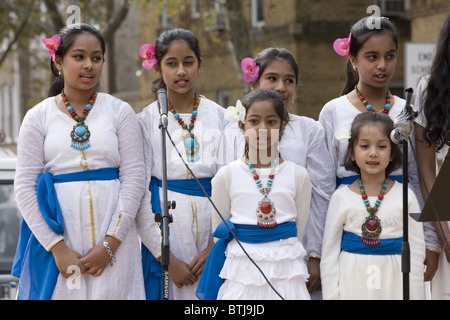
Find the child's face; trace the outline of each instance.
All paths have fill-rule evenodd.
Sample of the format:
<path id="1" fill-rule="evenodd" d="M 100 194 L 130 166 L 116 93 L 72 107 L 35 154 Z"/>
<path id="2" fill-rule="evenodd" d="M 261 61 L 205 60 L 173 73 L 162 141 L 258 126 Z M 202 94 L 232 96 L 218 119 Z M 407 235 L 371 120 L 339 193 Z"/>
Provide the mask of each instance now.
<path id="1" fill-rule="evenodd" d="M 271 101 L 263 100 L 265 101 L 256 101 L 248 108 L 244 126 L 245 135 L 249 146 L 249 151 L 258 152 L 259 159 L 263 159 L 265 156 L 270 157 L 273 148 L 274 152 L 277 147 L 277 143 L 279 142 L 280 130 L 282 123 L 280 118 L 276 112 Z"/>
<path id="2" fill-rule="evenodd" d="M 57 56 L 55 63 L 59 71 L 63 72 L 66 90 L 71 87 L 80 90 L 93 90 L 100 80 L 101 75 L 104 62 L 104 58 L 100 42 L 98 40 L 95 36 L 87 32 L 83 32 L 77 36 L 73 44 L 69 49 L 63 58 Z"/>
<path id="3" fill-rule="evenodd" d="M 389 34 L 378 34 L 370 37 L 360 49 L 356 58 L 350 57 L 352 63 L 357 69 L 359 76 L 359 84 L 366 85 L 375 88 L 382 88 L 386 87 L 392 78 L 395 71 L 397 56 L 396 44 Z"/>
<path id="4" fill-rule="evenodd" d="M 288 62 L 282 59 L 277 59 L 268 65 L 260 77 L 258 82 L 253 89 L 264 89 L 277 91 L 280 95 L 286 107 L 291 104 L 295 94 L 296 86 L 296 77 L 295 72 L 291 66 Z"/>
<path id="5" fill-rule="evenodd" d="M 352 158 L 360 169 L 362 175 L 385 175 L 385 170 L 392 159 L 391 154 L 391 143 L 389 138 L 385 134 L 381 124 L 375 123 L 368 123 L 361 126 L 358 138 L 355 142 Z"/>
<path id="6" fill-rule="evenodd" d="M 170 45 L 169 49 L 162 59 L 159 66 L 156 66 L 155 69 L 159 75 L 163 78 L 169 92 L 172 91 L 181 94 L 193 91 L 197 77 L 201 67 L 201 61 L 198 60 L 195 54 L 184 40 L 179 40 L 174 42 Z"/>

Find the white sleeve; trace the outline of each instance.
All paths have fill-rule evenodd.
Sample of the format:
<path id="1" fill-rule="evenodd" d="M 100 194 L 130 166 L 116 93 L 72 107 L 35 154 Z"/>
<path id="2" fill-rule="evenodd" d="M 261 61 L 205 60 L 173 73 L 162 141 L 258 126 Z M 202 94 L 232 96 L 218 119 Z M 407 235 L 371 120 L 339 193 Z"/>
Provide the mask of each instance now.
<path id="1" fill-rule="evenodd" d="M 231 202 L 229 189 L 230 185 L 230 177 L 231 167 L 228 165 L 221 168 L 217 173 L 212 180 L 212 194 L 211 198 L 217 209 L 219 212 L 218 214 L 216 210 L 213 206 L 212 209 L 212 230 L 215 231 L 219 224 L 223 222 L 222 218 L 226 221 L 231 218 L 231 214 L 230 210 L 231 206 Z"/>
<path id="2" fill-rule="evenodd" d="M 309 219 L 310 204 L 311 196 L 311 184 L 309 176 L 305 168 L 297 165 L 295 168 L 295 175 L 297 190 L 296 194 L 295 203 L 297 211 L 296 223 L 297 227 L 297 235 L 300 241 L 301 241 L 304 234 L 307 222 Z"/>
<path id="3" fill-rule="evenodd" d="M 32 232 L 44 248 L 49 251 L 55 244 L 65 238 L 53 232 L 46 222 L 38 206 L 36 189 L 37 185 L 37 180 L 39 173 L 43 172 L 44 164 L 44 142 L 45 138 L 44 127 L 44 116 L 38 106 L 28 111 L 23 120 L 18 137 L 16 171 L 14 183 L 17 205 L 25 221 Z"/>
<path id="4" fill-rule="evenodd" d="M 424 230 L 422 224 L 416 221 L 410 216 L 408 218 L 408 238 L 410 246 L 410 253 L 411 273 L 410 277 L 411 295 L 411 300 L 424 300 L 424 278 L 425 266 L 424 264 L 426 249 L 424 237 Z M 409 188 L 408 192 L 409 208 L 408 207 L 410 213 L 416 212 L 420 212 L 419 205 L 413 191 Z"/>
<path id="5" fill-rule="evenodd" d="M 342 206 L 338 189 L 333 195 L 330 201 L 330 205 L 327 215 L 323 240 L 322 255 L 320 265 L 323 300 L 330 300 L 339 299 L 339 280 L 340 266 L 339 262 L 344 224 L 344 213 L 339 210 Z"/>
<path id="6" fill-rule="evenodd" d="M 153 153 L 151 144 L 149 140 L 151 131 L 150 129 L 152 124 L 151 119 L 148 115 L 148 113 L 142 112 L 138 115 L 139 123 L 142 135 L 144 153 L 145 181 L 145 192 L 140 204 L 140 206 L 136 218 L 136 225 L 139 236 L 142 242 L 149 250 L 156 259 L 161 255 L 161 247 L 162 237 L 159 223 L 155 221 L 155 216 L 152 210 L 151 201 L 151 194 L 149 190 L 149 187 L 152 174 L 152 162 Z"/>
<path id="7" fill-rule="evenodd" d="M 428 83 L 429 77 L 430 76 L 425 76 L 420 78 L 420 80 L 416 89 L 415 95 L 415 99 L 413 107 L 416 112 L 417 110 L 418 114 L 416 118 L 415 117 L 415 122 L 419 124 L 421 126 L 425 128 L 426 126 L 426 119 L 424 113 L 424 104 L 423 106 L 425 95 L 425 91 Z"/>
<path id="8" fill-rule="evenodd" d="M 333 108 L 336 107 L 333 102 L 328 102 L 323 108 L 319 115 L 319 121 L 322 125 L 324 129 L 325 135 L 325 143 L 327 147 L 327 150 L 329 154 L 329 160 L 331 161 L 330 165 L 335 172 L 336 177 L 336 171 L 338 167 L 338 152 L 334 144 L 334 134 L 335 130 L 333 120 Z"/>
<path id="9" fill-rule="evenodd" d="M 143 164 L 144 162 L 142 140 L 141 132 L 138 130 L 139 124 L 134 111 L 129 105 L 124 103 L 120 108 L 121 116 L 117 128 L 118 150 L 120 154 L 119 174 L 120 186 L 120 191 L 116 210 L 112 218 L 107 231 L 107 235 L 111 235 L 121 241 L 125 238 L 130 228 L 135 222 L 136 215 L 145 189 L 145 176 Z"/>
<path id="10" fill-rule="evenodd" d="M 330 155 L 326 145 L 325 132 L 321 123 L 315 121 L 316 129 L 310 135 L 308 150 L 308 155 L 306 161 L 306 168 L 308 171 L 312 187 L 310 213 L 308 220 L 307 225 L 303 239 L 304 244 L 309 256 L 320 257 L 322 249 L 322 243 L 323 233 L 328 206 L 331 196 L 335 189 L 335 170 L 331 163 Z"/>

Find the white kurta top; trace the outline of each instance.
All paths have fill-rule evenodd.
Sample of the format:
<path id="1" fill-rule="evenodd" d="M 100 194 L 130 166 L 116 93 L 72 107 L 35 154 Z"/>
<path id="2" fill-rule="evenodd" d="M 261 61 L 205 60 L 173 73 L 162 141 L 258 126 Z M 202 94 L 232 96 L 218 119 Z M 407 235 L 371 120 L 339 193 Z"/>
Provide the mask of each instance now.
<path id="1" fill-rule="evenodd" d="M 276 208 L 276 213 L 275 217 L 278 224 L 286 222 L 296 222 L 298 231 L 297 237 L 282 240 L 256 244 L 242 243 L 248 253 L 261 269 L 278 292 L 285 299 L 309 299 L 309 294 L 306 288 L 308 273 L 304 259 L 306 252 L 300 241 L 304 232 L 310 204 L 311 186 L 308 174 L 304 168 L 289 161 L 285 161 L 277 167 L 271 191 L 268 196 Z M 256 211 L 259 201 L 263 198 L 247 165 L 239 159 L 220 169 L 213 181 L 213 198 L 219 211 L 225 220 L 229 220 L 235 224 L 257 225 L 257 216 Z M 236 241 L 232 240 L 228 245 L 226 252 L 226 260 L 220 275 L 225 281 L 218 293 L 218 299 L 261 300 L 280 299 L 246 255 Z M 267 182 L 271 169 L 255 169 L 265 187 Z M 217 213 L 213 210 L 213 224 L 214 230 L 222 220 Z"/>
<path id="2" fill-rule="evenodd" d="M 324 299 L 362 300 L 403 299 L 402 288 L 403 275 L 401 269 L 401 255 L 372 255 L 358 254 L 341 251 L 342 236 L 344 230 L 361 236 L 361 226 L 368 214 L 360 194 L 352 191 L 347 185 L 336 191 L 332 197 L 325 227 L 323 253 L 321 263 L 322 290 Z M 422 225 L 409 217 L 409 237 L 411 265 L 410 280 L 410 299 L 424 299 L 424 269 L 425 247 Z M 396 182 L 386 195 L 379 208 L 377 215 L 381 221 L 382 230 L 380 238 L 385 239 L 398 238 L 403 236 L 403 223 L 402 184 Z M 418 212 L 419 207 L 413 192 L 409 188 L 408 201 L 409 213 Z M 377 197 L 369 197 L 369 202 L 373 205 Z"/>
<path id="3" fill-rule="evenodd" d="M 170 225 L 170 250 L 176 257 L 189 264 L 196 255 L 205 249 L 211 236 L 211 205 L 207 197 L 190 196 L 168 190 L 168 201 L 176 201 L 176 208 L 169 211 L 173 217 L 173 221 Z M 223 114 L 224 110 L 221 106 L 202 96 L 200 102 L 193 132 L 200 144 L 200 159 L 195 162 L 187 162 L 182 139 L 186 133 L 174 118 L 173 114 L 169 112 L 168 131 L 179 151 L 197 178 L 213 178 L 219 167 L 218 158 L 225 122 Z M 144 155 L 148 181 L 154 176 L 162 180 L 162 156 L 161 131 L 159 127 L 160 116 L 157 102 L 153 102 L 138 114 L 144 140 Z M 155 257 L 159 257 L 161 252 L 161 235 L 155 222 L 150 203 L 150 194 L 148 191 L 138 215 L 138 227 L 141 240 Z M 166 141 L 167 163 L 167 179 L 193 179 L 172 144 L 167 137 Z M 171 299 L 197 299 L 195 293 L 198 282 L 191 286 L 185 286 L 178 289 L 171 280 L 169 292 Z M 190 115 L 182 115 L 188 126 L 190 122 Z"/>
<path id="4" fill-rule="evenodd" d="M 348 145 L 348 140 L 350 137 L 351 124 L 356 116 L 361 113 L 348 99 L 346 95 L 332 100 L 325 105 L 321 111 L 319 117 L 319 122 L 321 122 L 325 130 L 325 136 L 332 163 L 335 170 L 335 177 L 340 178 L 356 175 L 354 171 L 347 171 L 343 165 Z M 418 175 L 415 158 L 412 153 L 412 148 L 408 147 L 408 168 L 409 178 L 414 191 L 420 196 L 419 190 Z M 405 106 L 405 100 L 393 95 L 393 101 L 389 116 L 393 121 L 398 116 Z M 391 174 L 394 175 L 402 175 L 402 169 L 400 168 Z"/>
<path id="5" fill-rule="evenodd" d="M 326 142 L 333 166 L 335 170 L 335 174 L 337 178 L 352 176 L 357 174 L 351 171 L 347 171 L 343 165 L 350 135 L 351 124 L 356 116 L 361 113 L 349 100 L 346 95 L 340 97 L 332 100 L 325 105 L 319 115 L 319 121 L 324 125 Z M 414 154 L 415 148 L 414 131 L 410 137 L 408 145 L 408 175 L 410 188 L 413 190 L 419 204 L 420 208 L 423 208 L 423 199 L 421 194 L 418 170 Z M 393 96 L 393 102 L 388 116 L 393 120 L 401 113 L 407 101 L 396 96 Z M 429 248 L 435 248 L 437 240 L 432 226 L 428 223 L 424 223 L 425 239 Z M 403 172 L 402 166 L 390 174 L 402 176 Z M 409 144 L 412 140 L 413 145 Z"/>
<path id="6" fill-rule="evenodd" d="M 441 300 L 441 299 L 450 300 L 450 265 L 448 262 L 444 253 L 441 253 L 439 259 L 439 266 L 432 280 L 431 291 L 431 295 L 432 299 Z M 424 112 L 424 105 L 422 100 L 424 97 L 424 93 L 429 80 L 429 76 L 426 76 L 421 78 L 421 79 L 416 90 L 416 104 L 418 111 L 418 116 L 415 121 L 425 129 L 427 122 Z M 442 161 L 444 161 L 449 148 L 446 144 L 440 152 L 435 155 Z M 441 251 L 441 247 L 435 249 L 438 249 Z M 450 226 L 450 222 L 446 222 Z"/>
<path id="7" fill-rule="evenodd" d="M 115 255 L 117 261 L 112 267 L 108 266 L 100 276 L 81 275 L 76 289 L 69 289 L 68 282 L 74 279 L 64 279 L 60 274 L 53 296 L 54 299 L 143 299 L 144 294 L 139 242 L 135 226 L 135 216 L 144 191 L 144 175 L 142 145 L 138 122 L 133 110 L 128 104 L 107 94 L 101 93 L 86 120 L 91 134 L 91 147 L 83 151 L 72 148 L 70 133 L 76 122 L 69 116 L 59 110 L 53 97 L 46 99 L 28 111 L 23 121 L 19 135 L 15 184 L 17 204 L 26 222 L 41 244 L 48 250 L 63 237 L 53 232 L 45 222 L 37 204 L 36 189 L 37 177 L 40 172 L 48 172 L 56 175 L 73 172 L 110 167 L 120 168 L 120 180 L 71 182 L 55 184 L 58 199 L 61 207 L 64 223 L 64 240 L 69 247 L 83 255 L 96 244 L 103 241 L 106 235 L 111 235 L 122 241 Z"/>
<path id="8" fill-rule="evenodd" d="M 290 118 L 289 122 L 285 128 L 279 147 L 280 154 L 283 159 L 291 161 L 306 168 L 308 172 L 312 186 L 310 214 L 308 218 L 308 224 L 302 241 L 309 255 L 320 257 L 321 253 L 322 239 L 328 205 L 329 201 L 334 190 L 335 178 L 335 174 L 325 142 L 325 135 L 324 130 L 321 124 L 313 119 L 301 116 L 290 114 Z M 228 159 L 234 160 L 243 156 L 245 144 L 245 138 L 243 132 L 238 128 L 236 124 L 232 123 L 227 126 L 227 151 L 234 150 L 234 154 L 228 155 Z"/>

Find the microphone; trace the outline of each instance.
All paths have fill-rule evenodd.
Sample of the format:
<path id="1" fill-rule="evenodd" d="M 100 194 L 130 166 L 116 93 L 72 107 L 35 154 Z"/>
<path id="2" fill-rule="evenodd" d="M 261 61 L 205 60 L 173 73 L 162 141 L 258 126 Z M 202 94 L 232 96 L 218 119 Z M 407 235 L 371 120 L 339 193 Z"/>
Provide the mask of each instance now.
<path id="1" fill-rule="evenodd" d="M 168 124 L 168 107 L 167 94 L 165 89 L 161 88 L 162 89 L 158 89 L 157 93 L 158 105 L 161 117 L 161 124 L 159 124 L 165 128 L 167 128 Z"/>
<path id="2" fill-rule="evenodd" d="M 407 141 L 410 134 L 413 130 L 414 126 L 413 120 L 416 118 L 418 113 L 412 109 L 411 100 L 413 92 L 413 88 L 409 88 L 405 90 L 406 94 L 406 103 L 404 109 L 394 120 L 394 130 L 390 133 L 391 140 L 395 143 L 400 145 L 403 141 Z"/>

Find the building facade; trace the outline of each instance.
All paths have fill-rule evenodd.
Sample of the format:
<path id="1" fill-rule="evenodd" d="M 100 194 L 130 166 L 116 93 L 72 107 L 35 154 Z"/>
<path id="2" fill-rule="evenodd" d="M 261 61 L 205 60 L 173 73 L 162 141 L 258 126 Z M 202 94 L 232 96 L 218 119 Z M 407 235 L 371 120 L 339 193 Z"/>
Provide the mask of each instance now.
<path id="1" fill-rule="evenodd" d="M 300 70 L 300 79 L 293 105 L 289 107 L 291 112 L 317 119 L 321 109 L 326 102 L 339 96 L 346 80 L 346 68 L 347 58 L 339 56 L 334 52 L 332 45 L 335 39 L 348 36 L 350 27 L 361 18 L 375 14 L 368 6 L 377 5 L 381 10 L 381 15 L 389 17 L 397 26 L 399 33 L 399 52 L 396 72 L 390 86 L 392 92 L 403 97 L 403 43 L 411 40 L 411 29 L 410 0 L 380 0 L 372 1 L 350 0 L 336 0 L 331 2 L 326 0 L 286 0 L 282 1 L 272 0 L 240 0 L 241 12 L 247 24 L 249 33 L 248 50 L 254 56 L 264 48 L 275 46 L 285 48 L 291 51 L 299 62 Z M 169 8 L 141 10 L 139 15 L 140 37 L 141 43 L 154 43 L 161 30 L 178 27 L 190 29 L 199 39 L 204 61 L 204 68 L 197 82 L 197 91 L 224 106 L 233 105 L 237 99 L 241 99 L 246 91 L 240 80 L 240 71 L 235 62 L 230 47 L 231 42 L 226 21 L 226 14 L 224 2 L 220 0 L 187 0 L 178 2 L 178 8 L 172 15 Z M 149 92 L 149 86 L 156 76 L 154 70 L 145 71 L 141 79 L 141 106 L 146 104 L 154 98 Z"/>

